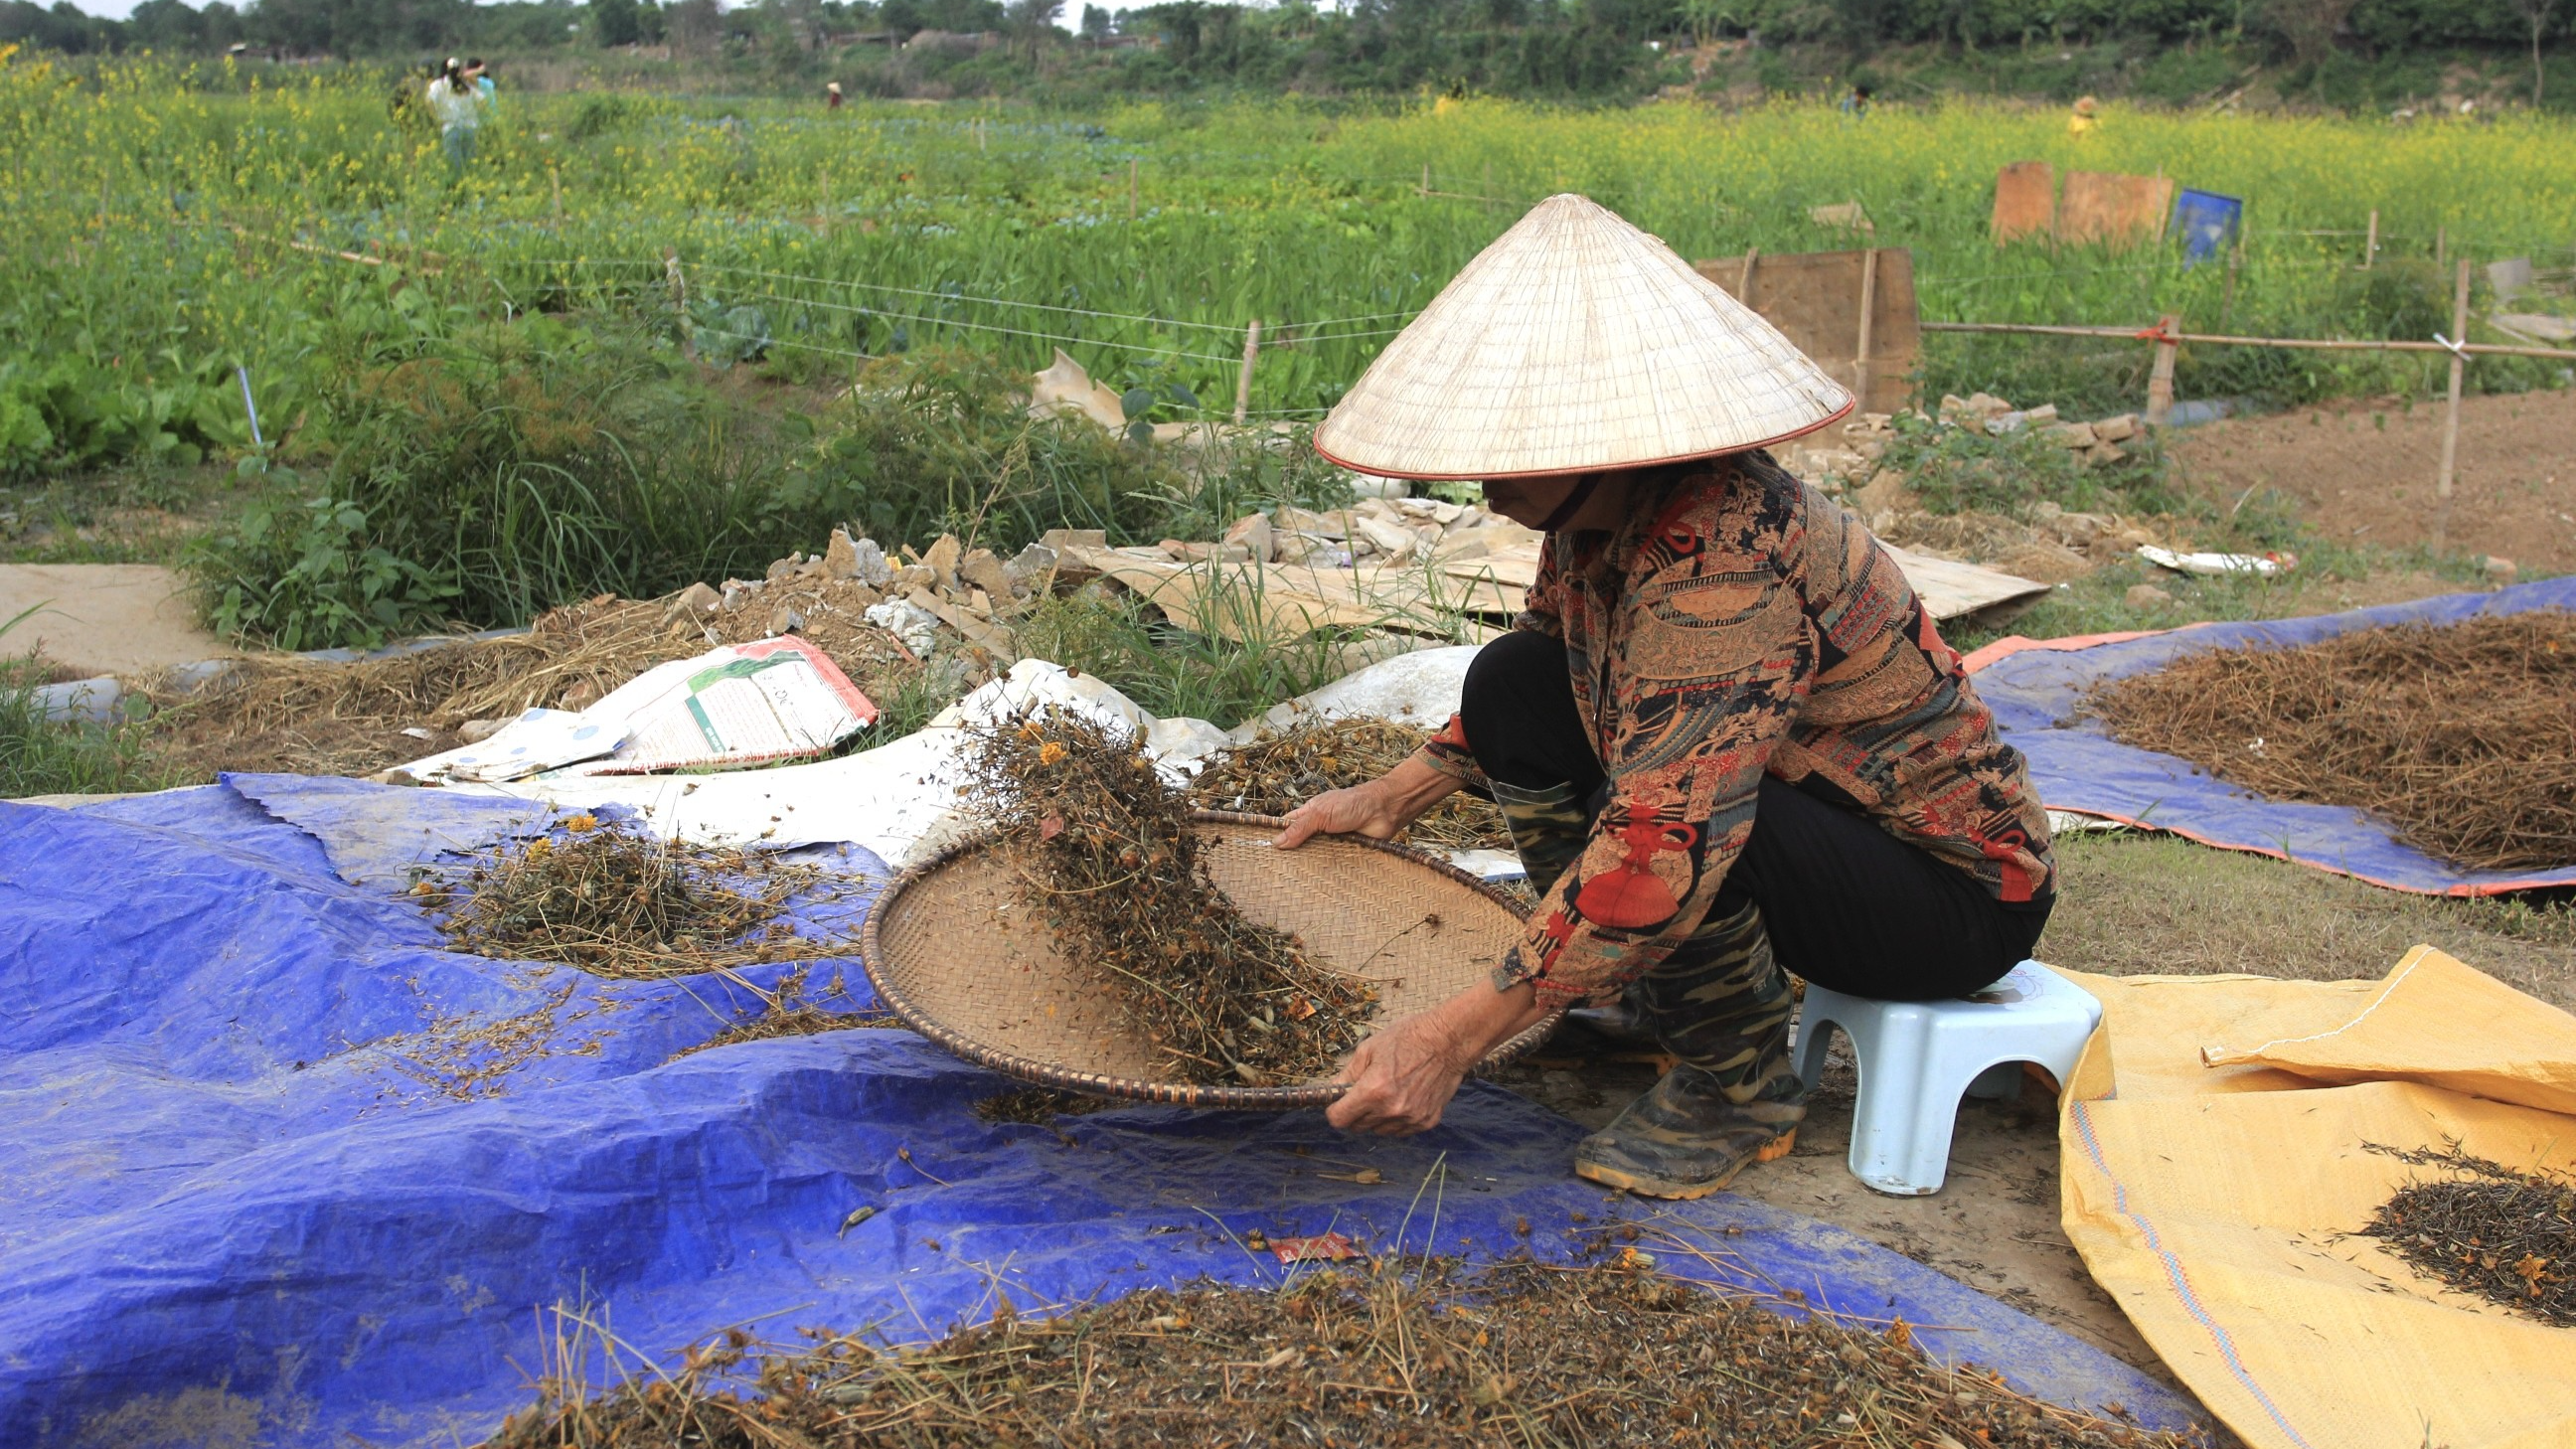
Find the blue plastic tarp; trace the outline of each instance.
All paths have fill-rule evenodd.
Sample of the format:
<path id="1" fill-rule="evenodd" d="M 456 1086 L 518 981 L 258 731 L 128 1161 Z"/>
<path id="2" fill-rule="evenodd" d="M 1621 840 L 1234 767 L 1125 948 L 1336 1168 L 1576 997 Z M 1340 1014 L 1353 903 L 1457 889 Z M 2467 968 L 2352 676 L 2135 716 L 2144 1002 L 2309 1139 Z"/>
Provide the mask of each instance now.
<path id="1" fill-rule="evenodd" d="M 1441 1128 L 1414 1140 L 1348 1138 L 1310 1113 L 1258 1115 L 1133 1106 L 1038 1127 L 980 1122 L 972 1104 L 1011 1085 L 898 1029 L 858 1029 L 682 1053 L 756 1004 L 750 991 L 713 977 L 637 983 L 452 953 L 401 889 L 440 854 L 546 827 L 541 806 L 274 775 L 69 810 L 0 806 L 0 1444 L 185 1444 L 210 1423 L 265 1447 L 471 1444 L 528 1394 L 553 1305 L 577 1306 L 627 1343 L 668 1352 L 733 1323 L 785 1338 L 806 1324 L 921 1338 L 982 1316 L 1005 1291 L 1023 1311 L 1192 1278 L 1275 1282 L 1283 1269 L 1242 1249 L 1238 1235 L 1322 1233 L 1478 1256 L 1571 1251 L 1576 1217 L 1660 1216 L 1659 1229 L 1724 1251 L 1664 1253 L 1675 1270 L 1758 1276 L 1839 1312 L 1906 1319 L 1936 1356 L 1991 1364 L 2024 1389 L 2072 1406 L 2126 1405 L 2152 1424 L 2185 1423 L 2193 1406 L 2097 1350 L 1852 1234 L 1733 1196 L 1666 1208 L 1611 1200 L 1565 1172 L 1577 1125 L 1499 1088 L 1471 1084 Z M 855 961 L 812 963 L 813 980 L 847 977 L 836 1010 L 873 1004 Z M 808 930 L 849 929 L 852 899 L 805 908 Z M 836 871 L 884 875 L 873 856 L 842 846 L 822 853 Z M 794 965 L 744 973 L 764 989 Z"/>
<path id="2" fill-rule="evenodd" d="M 2355 808 L 2270 800 L 2239 790 L 2175 757 L 2124 746 L 2078 706 L 2099 683 L 2161 668 L 2179 655 L 2219 648 L 2297 646 L 2353 630 L 2406 622 L 2440 623 L 2538 609 L 2576 609 L 2576 576 L 2476 594 L 2456 594 L 2343 613 L 2254 623 L 2207 624 L 2073 649 L 2030 646 L 1986 664 L 1974 675 L 1977 691 L 1994 712 L 2002 737 L 2025 754 L 2043 802 L 2050 807 L 2173 832 L 2210 845 L 2274 856 L 2409 892 L 2465 897 L 2576 883 L 2576 862 L 2548 870 L 2466 870 L 2406 845 L 2377 817 Z"/>

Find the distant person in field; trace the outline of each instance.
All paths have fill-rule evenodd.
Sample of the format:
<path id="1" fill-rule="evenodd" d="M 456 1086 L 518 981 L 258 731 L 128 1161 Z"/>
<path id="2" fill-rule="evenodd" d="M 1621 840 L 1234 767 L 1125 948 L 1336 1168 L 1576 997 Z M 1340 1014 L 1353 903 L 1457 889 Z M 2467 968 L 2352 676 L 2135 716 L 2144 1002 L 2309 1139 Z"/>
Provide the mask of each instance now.
<path id="1" fill-rule="evenodd" d="M 1791 977 L 1866 999 L 1930 1001 L 1980 992 L 2028 957 L 2057 896 L 2049 823 L 2026 769 L 1890 551 L 1836 501 L 1781 468 L 1766 448 L 1826 428 L 1852 413 L 1856 399 L 1765 321 L 1622 218 L 1578 195 L 1549 198 L 1477 257 L 1390 343 L 1313 434 L 1319 455 L 1352 471 L 1405 479 L 1478 481 L 1493 510 L 1545 535 L 1523 613 L 1467 666 L 1458 711 L 1422 750 L 1373 782 L 1320 794 L 1290 813 L 1275 846 L 1293 849 L 1320 832 L 1387 839 L 1462 788 L 1495 801 L 1539 901 L 1487 977 L 1435 1007 L 1386 1022 L 1351 1055 L 1327 1120 L 1344 1130 L 1403 1135 L 1435 1127 L 1466 1074 L 1493 1049 L 1568 1007 L 1613 1039 L 1643 1028 L 1679 1065 L 1571 1155 L 1575 1175 L 1646 1196 L 1697 1199 L 1791 1149 L 1807 1095 L 1790 1056 Z"/>
<path id="2" fill-rule="evenodd" d="M 479 57 L 468 59 L 464 72 L 473 82 L 478 99 L 486 116 L 497 114 L 497 86 L 485 61 Z"/>
<path id="3" fill-rule="evenodd" d="M 2095 97 L 2087 95 L 2078 98 L 2074 103 L 2068 123 L 2068 132 L 2071 137 L 2081 139 L 2093 133 L 2099 126 L 2098 114 L 2099 102 Z"/>
<path id="4" fill-rule="evenodd" d="M 483 103 L 480 92 L 460 61 L 451 57 L 439 75 L 432 79 L 425 90 L 428 105 L 439 126 L 442 144 L 453 175 L 461 176 L 473 158 L 477 133 L 482 119 Z"/>
<path id="5" fill-rule="evenodd" d="M 1868 85 L 1853 85 L 1839 106 L 1842 113 L 1856 120 L 1867 116 L 1873 90 Z"/>
<path id="6" fill-rule="evenodd" d="M 836 81 L 827 83 L 826 92 L 826 100 L 827 110 L 838 110 L 844 105 L 844 97 L 840 83 Z"/>

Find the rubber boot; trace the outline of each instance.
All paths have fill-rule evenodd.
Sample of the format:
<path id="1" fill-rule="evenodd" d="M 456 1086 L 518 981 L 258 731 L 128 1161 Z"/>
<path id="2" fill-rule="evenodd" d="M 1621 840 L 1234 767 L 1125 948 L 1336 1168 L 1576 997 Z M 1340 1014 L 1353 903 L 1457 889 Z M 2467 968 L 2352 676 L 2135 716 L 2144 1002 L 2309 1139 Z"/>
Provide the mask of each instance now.
<path id="1" fill-rule="evenodd" d="M 1570 783 L 1531 789 L 1491 781 L 1490 788 L 1523 865 L 1531 891 L 1543 896 L 1583 853 L 1589 842 L 1591 815 L 1586 802 Z"/>
<path id="2" fill-rule="evenodd" d="M 1586 1179 L 1651 1197 L 1685 1199 L 1707 1196 L 1726 1187 L 1746 1165 L 1787 1156 L 1804 1113 L 1804 1091 L 1789 1062 L 1789 1025 L 1795 1002 L 1787 978 L 1774 962 L 1757 907 L 1749 903 L 1738 912 L 1704 926 L 1638 983 L 1636 998 L 1662 1045 L 1681 1063 L 1602 1130 L 1584 1139 L 1576 1149 L 1575 1172 Z"/>

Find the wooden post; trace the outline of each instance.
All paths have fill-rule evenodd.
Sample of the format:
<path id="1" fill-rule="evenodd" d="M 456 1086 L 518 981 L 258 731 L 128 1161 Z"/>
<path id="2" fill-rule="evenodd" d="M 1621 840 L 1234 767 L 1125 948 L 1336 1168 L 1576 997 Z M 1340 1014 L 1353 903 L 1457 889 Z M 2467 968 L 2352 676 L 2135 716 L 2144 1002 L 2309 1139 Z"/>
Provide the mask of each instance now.
<path id="1" fill-rule="evenodd" d="M 1418 197 L 1427 198 L 1430 192 L 1431 174 L 1431 167 L 1426 163 L 1422 169 L 1422 179 L 1418 191 Z"/>
<path id="2" fill-rule="evenodd" d="M 2456 347 L 2464 341 L 2470 290 L 2470 262 L 2464 257 L 2457 265 L 2452 330 L 2448 340 L 2453 346 L 2449 367 L 2447 407 L 2436 488 L 2436 512 L 2431 532 L 2435 550 L 2445 545 L 2453 489 L 2461 402 L 2466 358 Z"/>
<path id="3" fill-rule="evenodd" d="M 2176 314 L 2164 314 L 2157 319 L 2159 336 L 2149 382 L 2145 420 L 2148 424 L 2160 426 L 2166 422 L 2174 401 L 2173 381 L 2179 343 L 2171 339 L 2179 332 L 2181 320 Z"/>
<path id="4" fill-rule="evenodd" d="M 1759 252 L 1757 247 L 1748 247 L 1741 266 L 1737 299 L 1748 308 L 1754 308 L 1754 286 Z"/>
<path id="5" fill-rule="evenodd" d="M 1856 407 L 1858 411 L 1869 411 L 1868 405 L 1875 297 L 1880 250 L 1868 247 L 1864 252 L 1854 370 Z"/>
<path id="6" fill-rule="evenodd" d="M 2229 257 L 2223 297 L 2220 328 L 2223 332 L 2228 326 L 2244 256 L 2244 231 L 2241 218 Z"/>
<path id="7" fill-rule="evenodd" d="M 666 277 L 669 285 L 683 357 L 695 361 L 694 335 L 687 309 L 687 288 L 676 248 L 665 251 Z"/>
<path id="8" fill-rule="evenodd" d="M 1242 363 L 1239 375 L 1233 420 L 1238 426 L 1247 422 L 1251 384 L 1258 356 L 1261 322 L 1255 317 L 1248 324 Z"/>
<path id="9" fill-rule="evenodd" d="M 2369 212 L 2368 217 L 2364 258 L 2361 264 L 2361 269 L 2368 270 L 2372 268 L 2378 247 L 2379 211 L 2374 208 Z"/>
<path id="10" fill-rule="evenodd" d="M 1139 168 L 1139 160 L 1131 156 L 1130 171 L 1130 222 L 1137 220 L 1139 212 L 1138 198 L 1139 182 L 1138 178 Z"/>

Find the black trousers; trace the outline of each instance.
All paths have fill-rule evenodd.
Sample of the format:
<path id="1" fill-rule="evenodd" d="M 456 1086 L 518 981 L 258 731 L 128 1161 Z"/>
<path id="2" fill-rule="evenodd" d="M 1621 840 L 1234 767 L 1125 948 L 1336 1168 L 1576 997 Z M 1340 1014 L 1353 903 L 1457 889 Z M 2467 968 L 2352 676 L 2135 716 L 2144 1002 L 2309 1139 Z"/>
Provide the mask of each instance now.
<path id="1" fill-rule="evenodd" d="M 1711 919 L 1734 915 L 1748 902 L 1759 904 L 1779 966 L 1828 989 L 1881 1000 L 1931 1000 L 1968 995 L 1990 984 L 2031 953 L 2054 899 L 2007 907 L 1967 872 L 1893 836 L 1859 812 L 1767 775 L 1760 782 L 1755 821 L 1746 847 L 1723 881 Z M 1570 783 L 1598 811 L 1608 798 L 1608 780 L 1574 706 L 1566 651 L 1557 639 L 1516 631 L 1484 645 L 1466 674 L 1461 710 L 1470 747 L 1488 778 L 1532 790 Z"/>

